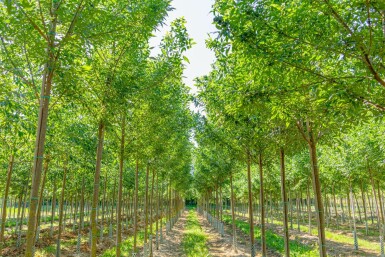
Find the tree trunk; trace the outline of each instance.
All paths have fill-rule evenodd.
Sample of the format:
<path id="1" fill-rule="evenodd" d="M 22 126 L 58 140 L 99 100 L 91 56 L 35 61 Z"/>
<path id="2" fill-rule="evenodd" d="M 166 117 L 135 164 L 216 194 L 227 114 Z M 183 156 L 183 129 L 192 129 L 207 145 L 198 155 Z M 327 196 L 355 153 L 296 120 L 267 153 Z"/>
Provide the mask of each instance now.
<path id="1" fill-rule="evenodd" d="M 22 208 L 21 209 L 23 195 L 22 194 L 23 192 L 19 195 L 18 200 L 18 209 L 17 213 L 15 229 L 15 230 L 17 234 L 18 228 L 18 222 L 20 219 L 21 210 Z"/>
<path id="2" fill-rule="evenodd" d="M 220 185 L 219 191 L 220 189 L 219 193 L 220 197 L 220 202 L 219 200 L 220 204 L 220 219 L 219 219 L 222 223 L 223 221 L 223 200 L 222 196 L 223 198 L 222 192 L 222 188 Z"/>
<path id="3" fill-rule="evenodd" d="M 83 175 L 82 180 L 81 194 L 80 205 L 80 217 L 78 227 L 78 232 L 77 249 L 78 254 L 80 251 L 81 233 L 82 230 L 84 225 L 84 202 L 85 204 L 84 197 L 85 186 L 84 181 L 84 177 Z"/>
<path id="4" fill-rule="evenodd" d="M 299 194 L 297 191 L 296 197 L 297 195 L 296 200 L 296 204 L 297 220 L 297 229 L 299 233 L 300 231 L 300 215 L 301 217 L 300 212 L 301 211 L 300 208 L 299 198 Z"/>
<path id="5" fill-rule="evenodd" d="M 353 200 L 355 200 L 359 216 L 359 221 L 362 222 L 361 210 L 359 204 L 357 196 L 355 192 L 353 192 Z"/>
<path id="6" fill-rule="evenodd" d="M 236 244 L 237 241 L 236 236 L 236 227 L 235 218 L 236 220 L 235 213 L 235 200 L 233 186 L 233 176 L 231 171 L 230 174 L 230 180 L 231 198 L 231 205 L 232 221 L 233 239 L 233 247 L 236 253 L 237 253 L 237 249 Z"/>
<path id="7" fill-rule="evenodd" d="M 311 204 L 310 192 L 309 183 L 307 186 L 307 202 L 308 218 L 308 226 L 309 234 L 312 235 L 311 228 L 311 221 L 312 217 Z"/>
<path id="8" fill-rule="evenodd" d="M 83 230 L 84 226 L 84 219 L 85 203 L 85 196 L 84 198 L 85 191 L 85 187 L 84 178 L 83 176 L 82 181 L 81 195 L 80 212 L 80 217 L 79 234 L 82 228 Z"/>
<path id="9" fill-rule="evenodd" d="M 284 150 L 282 147 L 280 150 L 280 158 L 281 188 L 281 193 L 283 205 L 283 216 L 284 236 L 284 240 L 285 256 L 288 257 L 290 256 L 289 238 L 288 219 L 288 201 L 286 192 L 285 163 L 285 157 Z"/>
<path id="10" fill-rule="evenodd" d="M 122 222 L 122 199 L 123 181 L 124 159 L 125 137 L 125 123 L 126 118 L 123 114 L 122 121 L 122 132 L 121 139 L 119 161 L 119 178 L 118 193 L 117 214 L 117 225 L 116 246 L 116 256 L 119 257 L 121 256 L 121 252 L 122 228 L 121 224 Z"/>
<path id="11" fill-rule="evenodd" d="M 60 248 L 61 238 L 62 229 L 63 217 L 63 212 L 64 198 L 66 182 L 67 166 L 67 164 L 65 164 L 63 178 L 63 182 L 62 187 L 60 204 L 59 213 L 59 223 L 57 241 L 56 257 L 60 257 L 61 247 Z"/>
<path id="12" fill-rule="evenodd" d="M 383 223 L 384 225 L 384 218 L 381 211 L 381 214 L 379 210 L 379 205 L 377 200 L 376 191 L 375 185 L 372 173 L 370 168 L 368 168 L 369 175 L 370 175 L 372 190 L 375 202 L 377 217 L 377 225 L 378 227 L 381 223 L 381 228 Z"/>
<path id="13" fill-rule="evenodd" d="M 53 195 L 51 205 L 51 220 L 50 235 L 52 238 L 53 234 L 53 225 L 55 217 L 56 209 L 56 196 L 57 186 L 56 181 L 52 182 L 54 183 L 53 188 Z"/>
<path id="14" fill-rule="evenodd" d="M 134 203 L 134 241 L 133 252 L 136 253 L 137 249 L 137 239 L 138 221 L 138 182 L 138 171 L 139 167 L 138 160 L 136 160 L 136 164 L 135 181 L 135 189 L 134 198 L 135 196 Z"/>
<path id="15" fill-rule="evenodd" d="M 49 159 L 47 159 L 45 163 L 43 178 L 42 183 L 40 190 L 39 202 L 38 207 L 37 216 L 36 229 L 37 232 L 36 239 L 38 238 L 38 233 L 39 229 L 37 229 L 40 225 L 41 215 L 41 210 L 43 202 L 43 196 L 45 185 L 47 175 L 49 164 Z"/>
<path id="16" fill-rule="evenodd" d="M 41 210 L 42 206 L 44 203 L 44 199 L 43 197 L 46 180 L 47 175 L 48 171 L 49 163 L 49 158 L 47 158 L 45 164 L 42 183 L 40 190 L 40 193 L 38 206 L 37 215 L 36 229 L 35 242 L 37 242 L 39 241 L 40 233 L 41 216 Z M 47 206 L 48 204 L 48 199 L 47 201 Z"/>
<path id="17" fill-rule="evenodd" d="M 368 229 L 367 216 L 367 212 L 366 205 L 365 196 L 363 188 L 363 184 L 361 182 L 361 193 L 362 201 L 364 212 L 364 218 L 366 231 L 366 235 L 368 235 Z"/>
<path id="18" fill-rule="evenodd" d="M 24 198 L 23 202 L 23 206 L 22 208 L 20 220 L 19 227 L 18 241 L 17 243 L 18 247 L 21 239 L 21 234 L 23 227 L 25 211 L 27 202 L 27 199 L 26 201 L 28 190 L 27 192 L 27 187 L 25 187 L 25 189 L 23 187 L 23 191 L 25 190 L 25 193 L 23 197 Z"/>
<path id="19" fill-rule="evenodd" d="M 5 225 L 7 209 L 7 202 L 9 191 L 11 180 L 12 173 L 13 169 L 14 158 L 14 154 L 11 154 L 8 167 L 7 178 L 6 183 L 4 197 L 3 202 L 2 215 L 1 224 L 0 243 L 2 244 L 4 243 L 4 239 Z"/>
<path id="20" fill-rule="evenodd" d="M 327 196 L 326 191 L 324 197 L 325 202 L 324 207 L 324 212 L 326 215 L 326 222 L 328 228 L 329 226 L 329 219 L 330 215 L 329 200 Z"/>
<path id="21" fill-rule="evenodd" d="M 115 204 L 116 186 L 117 182 L 116 178 L 115 178 L 113 190 L 112 197 L 112 201 L 110 213 L 110 221 L 109 226 L 110 226 L 109 230 L 112 236 L 113 232 L 112 229 L 112 225 L 114 218 L 114 210 Z"/>
<path id="22" fill-rule="evenodd" d="M 172 209 L 172 198 L 171 193 L 172 195 L 171 190 L 172 192 L 171 183 L 171 178 L 170 176 L 168 188 L 169 194 L 169 202 L 168 206 L 169 214 L 169 218 L 168 220 L 170 225 L 170 229 L 171 229 L 171 225 Z"/>
<path id="23" fill-rule="evenodd" d="M 356 229 L 356 225 L 355 210 L 354 197 L 351 185 L 350 186 L 350 198 L 352 210 L 353 217 L 352 215 L 353 223 L 353 229 L 354 245 L 354 249 L 357 250 L 358 250 L 357 233 Z"/>
<path id="24" fill-rule="evenodd" d="M 374 217 L 373 209 L 369 193 L 366 193 L 368 201 L 369 208 L 370 210 L 371 223 L 373 226 L 374 222 L 373 215 Z"/>
<path id="25" fill-rule="evenodd" d="M 293 215 L 292 200 L 291 195 L 291 191 L 289 188 L 289 201 L 288 201 L 290 212 L 290 229 L 293 229 Z"/>
<path id="26" fill-rule="evenodd" d="M 101 222 L 101 227 L 102 233 L 101 231 L 101 236 L 103 236 L 104 225 L 105 221 L 105 212 L 107 199 L 106 201 L 107 182 L 107 176 L 108 178 L 107 174 L 105 174 L 104 185 L 103 192 L 102 209 L 102 213 L 101 217 L 102 215 Z"/>
<path id="27" fill-rule="evenodd" d="M 343 224 L 345 221 L 345 213 L 344 208 L 343 199 L 344 198 L 340 197 L 340 206 L 342 213 L 341 220 Z"/>
<path id="28" fill-rule="evenodd" d="M 255 257 L 255 253 L 254 234 L 254 228 L 253 215 L 252 196 L 252 190 L 251 171 L 251 158 L 249 150 L 247 153 L 247 169 L 248 189 L 248 203 L 249 215 L 250 235 L 251 253 L 251 257 Z"/>
<path id="29" fill-rule="evenodd" d="M 91 229 L 92 233 L 91 246 L 91 254 L 90 252 L 91 257 L 96 257 L 97 245 L 97 226 L 96 215 L 97 207 L 99 203 L 99 195 L 100 179 L 100 175 L 102 160 L 103 145 L 104 141 L 105 126 L 103 121 L 100 121 L 98 131 L 98 143 L 96 161 L 96 166 L 94 180 L 94 186 L 92 202 L 91 217 Z"/>
<path id="30" fill-rule="evenodd" d="M 334 185 L 333 186 L 333 197 L 334 207 L 336 222 L 337 229 L 339 228 L 338 215 L 336 200 Z"/>
<path id="31" fill-rule="evenodd" d="M 56 62 L 55 45 L 55 41 L 57 18 L 57 10 L 60 4 L 58 1 L 52 3 L 50 14 L 51 14 L 50 24 L 48 35 L 47 48 L 46 50 L 48 59 L 45 65 L 43 74 L 40 100 L 39 105 L 39 111 L 35 145 L 33 166 L 32 173 L 32 179 L 29 210 L 28 227 L 26 238 L 25 257 L 31 257 L 34 255 L 34 251 L 37 217 L 36 219 L 37 212 L 38 198 L 41 176 L 43 163 L 44 149 L 47 127 L 49 104 L 49 97 L 50 99 L 52 85 Z"/>
<path id="32" fill-rule="evenodd" d="M 377 181 L 377 185 L 378 199 L 379 210 L 381 217 L 382 225 L 384 225 L 384 222 L 383 207 L 381 198 L 380 189 L 379 181 Z"/>
<path id="33" fill-rule="evenodd" d="M 319 178 L 318 159 L 317 161 L 316 143 L 313 134 L 312 129 L 310 125 L 308 125 L 308 129 L 309 139 L 308 143 L 309 147 L 310 156 L 312 171 L 312 180 L 315 199 L 316 213 L 318 229 L 319 247 L 319 251 L 320 257 L 324 257 L 327 256 L 326 251 L 325 227 L 324 220 L 324 209 L 322 200 L 320 180 Z"/>
<path id="34" fill-rule="evenodd" d="M 151 191 L 150 200 L 150 217 L 149 221 L 150 229 L 150 254 L 149 252 L 150 257 L 154 256 L 153 255 L 152 248 L 152 238 L 153 230 L 152 226 L 153 222 L 153 202 L 154 192 L 154 188 L 155 172 L 153 168 L 152 175 Z"/>
<path id="35" fill-rule="evenodd" d="M 160 195 L 159 178 L 159 173 L 157 173 L 156 176 L 156 182 L 157 186 L 156 187 L 157 197 L 156 214 L 156 246 L 156 250 L 159 250 L 159 237 L 158 239 L 159 233 L 159 218 L 161 223 L 162 223 L 162 217 L 160 214 L 160 202 L 161 200 Z"/>
<path id="36" fill-rule="evenodd" d="M 262 249 L 261 247 L 262 253 L 262 257 L 265 257 L 267 253 L 266 246 L 266 241 L 265 222 L 265 202 L 264 193 L 263 174 L 263 168 L 262 157 L 262 153 L 259 153 L 259 166 L 260 186 L 260 205 L 261 225 L 261 239 Z"/>
<path id="37" fill-rule="evenodd" d="M 146 245 L 148 238 L 148 192 L 149 174 L 149 164 L 147 164 L 146 170 L 145 187 L 145 193 L 144 210 L 145 219 L 144 234 L 144 244 Z"/>
<path id="38" fill-rule="evenodd" d="M 159 196 L 159 203 L 160 219 L 161 217 L 160 224 L 160 236 L 159 241 L 162 242 L 163 236 L 163 213 L 164 209 L 163 202 L 163 195 L 164 185 L 162 180 Z"/>

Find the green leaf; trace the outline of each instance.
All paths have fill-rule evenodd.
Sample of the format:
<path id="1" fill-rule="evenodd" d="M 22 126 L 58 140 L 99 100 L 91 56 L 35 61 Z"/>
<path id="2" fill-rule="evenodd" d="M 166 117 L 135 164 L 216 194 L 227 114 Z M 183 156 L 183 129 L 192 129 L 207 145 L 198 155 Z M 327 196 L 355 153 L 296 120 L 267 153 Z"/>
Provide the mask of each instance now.
<path id="1" fill-rule="evenodd" d="M 185 61 L 189 64 L 190 64 L 190 60 L 185 56 L 183 56 L 184 61 Z"/>

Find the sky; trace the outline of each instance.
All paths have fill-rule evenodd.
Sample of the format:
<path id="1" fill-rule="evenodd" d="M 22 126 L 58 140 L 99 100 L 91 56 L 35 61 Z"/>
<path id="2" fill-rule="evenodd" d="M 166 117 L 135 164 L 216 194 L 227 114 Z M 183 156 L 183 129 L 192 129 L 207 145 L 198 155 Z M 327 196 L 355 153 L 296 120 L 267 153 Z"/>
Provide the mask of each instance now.
<path id="1" fill-rule="evenodd" d="M 160 30 L 155 32 L 155 37 L 150 40 L 150 45 L 154 47 L 152 54 L 154 55 L 159 52 L 159 48 L 157 48 L 166 31 L 169 31 L 169 26 L 171 22 L 177 18 L 184 17 L 187 22 L 186 26 L 189 34 L 195 43 L 192 48 L 185 54 L 191 64 L 186 63 L 186 69 L 184 73 L 184 83 L 191 88 L 190 92 L 194 94 L 197 90 L 194 86 L 194 79 L 197 77 L 208 74 L 211 70 L 211 65 L 214 61 L 215 57 L 213 52 L 206 48 L 205 41 L 209 36 L 209 34 L 216 31 L 216 30 L 213 24 L 212 26 L 213 16 L 211 12 L 211 7 L 214 3 L 214 0 L 173 0 L 171 5 L 176 9 L 170 13 L 166 20 L 166 25 L 157 29 Z"/>

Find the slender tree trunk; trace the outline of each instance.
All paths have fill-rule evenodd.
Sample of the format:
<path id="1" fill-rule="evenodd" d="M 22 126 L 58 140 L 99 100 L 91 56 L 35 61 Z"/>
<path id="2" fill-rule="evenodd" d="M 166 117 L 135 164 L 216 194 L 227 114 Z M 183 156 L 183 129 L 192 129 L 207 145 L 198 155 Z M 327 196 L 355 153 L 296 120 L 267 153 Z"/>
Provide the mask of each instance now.
<path id="1" fill-rule="evenodd" d="M 23 228 L 24 218 L 25 212 L 27 201 L 27 199 L 26 201 L 28 191 L 27 190 L 27 186 L 26 188 L 22 190 L 24 191 L 25 189 L 25 194 L 23 198 L 24 198 L 23 203 L 22 211 L 21 214 L 19 229 L 18 244 L 20 243 L 19 241 L 20 235 L 21 237 L 21 232 Z"/>
<path id="2" fill-rule="evenodd" d="M 380 189 L 379 181 L 377 181 L 377 188 L 378 196 L 379 212 L 380 212 L 382 225 L 384 225 L 384 222 L 383 207 L 381 198 Z"/>
<path id="3" fill-rule="evenodd" d="M 15 229 L 17 234 L 18 228 L 18 222 L 20 219 L 21 209 L 23 194 L 22 194 L 23 192 L 19 195 L 18 200 L 18 208 L 16 222 L 16 227 Z"/>
<path id="4" fill-rule="evenodd" d="M 380 228 L 379 224 L 380 225 L 381 223 L 381 227 L 383 223 L 384 225 L 384 218 L 382 214 L 382 211 L 380 214 L 379 205 L 377 199 L 376 193 L 375 189 L 376 190 L 374 181 L 372 173 L 370 168 L 368 168 L 369 175 L 370 175 L 372 190 L 375 202 L 377 217 L 377 226 Z"/>
<path id="5" fill-rule="evenodd" d="M 354 242 L 354 246 L 355 250 L 358 250 L 357 234 L 356 229 L 356 225 L 355 210 L 354 197 L 351 185 L 350 186 L 350 198 L 352 209 L 353 218 L 352 216 L 353 222 L 353 230 Z"/>
<path id="6" fill-rule="evenodd" d="M 220 190 L 219 192 L 220 196 L 220 202 L 219 200 L 220 204 L 220 219 L 219 219 L 222 223 L 223 221 L 223 203 L 222 188 L 220 185 L 219 191 Z"/>
<path id="7" fill-rule="evenodd" d="M 67 164 L 65 164 L 63 178 L 63 182 L 62 187 L 60 204 L 59 213 L 59 223 L 57 239 L 57 246 L 56 257 L 60 257 L 61 247 L 60 245 L 61 241 L 62 226 L 63 220 L 63 211 L 64 199 L 66 182 L 67 168 Z"/>
<path id="8" fill-rule="evenodd" d="M 329 208 L 330 210 L 329 205 L 329 200 L 327 196 L 326 191 L 324 197 L 325 202 L 324 207 L 324 212 L 326 215 L 326 226 L 329 227 L 329 219 L 330 215 L 329 215 L 330 213 Z"/>
<path id="9" fill-rule="evenodd" d="M 96 219 L 97 207 L 99 203 L 99 195 L 100 179 L 100 175 L 102 160 L 103 145 L 104 141 L 105 126 L 103 121 L 100 121 L 98 131 L 98 143 L 96 161 L 96 166 L 94 180 L 94 186 L 92 202 L 91 217 L 91 229 L 92 233 L 91 246 L 91 257 L 96 257 L 97 245 L 97 223 Z"/>
<path id="10" fill-rule="evenodd" d="M 84 176 L 82 179 L 81 197 L 80 216 L 80 220 L 79 231 L 80 233 L 81 229 L 84 229 L 84 219 L 85 203 L 85 195 L 84 197 L 85 191 L 85 187 Z"/>
<path id="11" fill-rule="evenodd" d="M 121 252 L 122 230 L 122 199 L 123 181 L 124 159 L 125 137 L 125 129 L 126 119 L 125 115 L 123 115 L 122 120 L 122 132 L 120 145 L 119 166 L 119 181 L 118 190 L 117 221 L 117 225 L 116 246 L 116 256 L 119 257 L 121 256 Z"/>
<path id="12" fill-rule="evenodd" d="M 284 236 L 284 240 L 285 256 L 288 257 L 290 256 L 289 238 L 288 219 L 288 201 L 286 192 L 285 163 L 285 157 L 284 150 L 282 147 L 280 150 L 280 159 L 281 187 L 281 191 L 283 206 L 283 216 Z"/>
<path id="13" fill-rule="evenodd" d="M 308 226 L 309 234 L 312 235 L 311 228 L 312 227 L 311 224 L 312 214 L 311 207 L 311 203 L 310 192 L 309 183 L 307 186 L 307 202 L 308 218 Z"/>
<path id="14" fill-rule="evenodd" d="M 55 41 L 57 18 L 57 9 L 59 8 L 60 2 L 53 2 L 50 12 L 51 16 L 48 35 L 47 50 L 46 48 L 48 60 L 45 65 L 42 81 L 41 93 L 39 107 L 38 123 L 37 125 L 36 136 L 32 174 L 32 181 L 30 197 L 28 228 L 26 238 L 25 257 L 32 257 L 34 254 L 34 248 L 36 231 L 35 231 L 37 219 L 36 217 L 37 213 L 38 197 L 41 177 L 43 162 L 44 149 L 47 127 L 49 104 L 49 100 L 51 93 L 52 83 L 56 64 Z"/>
<path id="15" fill-rule="evenodd" d="M 134 198 L 135 196 L 134 203 L 134 241 L 133 252 L 136 253 L 137 249 L 137 239 L 138 221 L 138 185 L 139 187 L 138 180 L 138 173 L 139 165 L 138 160 L 136 160 L 136 164 L 135 181 L 135 189 Z"/>
<path id="16" fill-rule="evenodd" d="M 108 177 L 106 173 L 104 181 L 103 195 L 102 206 L 102 212 L 101 227 L 102 233 L 101 231 L 101 235 L 102 237 L 104 232 L 103 232 L 105 220 L 105 215 L 106 203 L 106 199 L 107 183 L 107 177 Z"/>
<path id="17" fill-rule="evenodd" d="M 113 232 L 112 230 L 113 228 L 112 224 L 114 221 L 114 210 L 115 204 L 116 198 L 115 200 L 116 193 L 116 189 L 117 179 L 115 178 L 113 190 L 112 197 L 112 201 L 110 213 L 110 221 L 109 226 L 110 226 L 109 230 L 112 236 Z"/>
<path id="18" fill-rule="evenodd" d="M 53 225 L 55 217 L 56 209 L 56 196 L 57 186 L 56 181 L 52 182 L 54 183 L 53 188 L 53 192 L 51 211 L 51 220 L 50 235 L 52 238 L 53 234 Z"/>
<path id="19" fill-rule="evenodd" d="M 297 229 L 299 233 L 300 231 L 300 215 L 301 217 L 300 213 L 301 209 L 300 211 L 299 195 L 299 192 L 297 192 L 296 197 L 297 195 L 296 200 L 296 204 L 297 220 Z"/>
<path id="20" fill-rule="evenodd" d="M 247 169 L 248 189 L 248 203 L 249 215 L 250 235 L 251 253 L 251 257 L 255 257 L 255 252 L 254 233 L 254 226 L 253 215 L 252 196 L 252 190 L 251 171 L 251 158 L 249 150 L 247 153 Z"/>
<path id="21" fill-rule="evenodd" d="M 41 210 L 43 202 L 43 195 L 45 186 L 46 178 L 48 170 L 49 164 L 49 159 L 47 159 L 45 163 L 43 178 L 41 187 L 40 192 L 38 208 L 37 213 L 37 218 L 36 227 L 37 225 L 36 232 L 36 239 L 38 239 L 39 234 L 38 236 L 39 231 L 38 227 L 40 226 L 41 214 Z"/>
<path id="22" fill-rule="evenodd" d="M 337 229 L 339 228 L 338 215 L 336 200 L 335 191 L 334 184 L 333 186 L 333 197 L 334 207 L 336 222 Z"/>
<path id="23" fill-rule="evenodd" d="M 345 213 L 344 208 L 343 199 L 344 198 L 340 197 L 340 205 L 342 213 L 341 220 L 343 224 L 345 221 Z"/>
<path id="24" fill-rule="evenodd" d="M 160 237 L 159 241 L 161 242 L 163 238 L 163 220 L 164 206 L 163 201 L 164 203 L 163 196 L 164 185 L 162 180 L 159 196 L 160 214 L 160 219 L 161 217 L 160 224 Z"/>
<path id="25" fill-rule="evenodd" d="M 352 230 L 351 214 L 351 208 L 350 193 L 348 188 L 347 193 L 347 199 L 348 211 L 348 215 L 349 229 Z"/>
<path id="26" fill-rule="evenodd" d="M 316 213 L 318 229 L 319 247 L 319 251 L 320 257 L 324 257 L 327 256 L 326 251 L 325 227 L 324 214 L 324 209 L 322 200 L 321 189 L 319 174 L 318 162 L 317 157 L 316 144 L 311 125 L 308 123 L 309 147 L 312 171 L 312 179 L 315 198 Z"/>
<path id="27" fill-rule="evenodd" d="M 11 154 L 8 167 L 7 177 L 4 195 L 3 202 L 2 215 L 1 224 L 0 243 L 3 244 L 4 242 L 5 223 L 6 219 L 7 207 L 7 202 L 9 191 L 11 180 L 12 173 L 13 169 L 14 158 L 14 154 Z M 0 248 L 1 250 L 1 246 Z"/>
<path id="28" fill-rule="evenodd" d="M 293 215 L 292 200 L 291 195 L 291 191 L 289 188 L 289 199 L 288 204 L 289 202 L 290 216 L 290 229 L 293 229 Z"/>
<path id="29" fill-rule="evenodd" d="M 171 193 L 171 176 L 170 178 L 170 182 L 168 186 L 168 198 L 169 196 L 168 201 L 168 220 L 170 223 L 170 230 L 171 228 L 171 220 L 172 214 L 171 216 L 172 208 Z"/>
<path id="30" fill-rule="evenodd" d="M 362 222 L 361 208 L 360 208 L 357 196 L 355 192 L 353 192 L 354 199 L 355 199 L 358 212 L 359 216 L 359 221 Z"/>
<path id="31" fill-rule="evenodd" d="M 236 220 L 235 213 L 235 200 L 233 186 L 233 175 L 231 171 L 230 174 L 230 180 L 231 198 L 231 205 L 232 221 L 233 239 L 233 247 L 236 253 L 237 253 L 237 249 L 236 244 L 237 240 L 236 233 L 236 227 L 235 218 Z"/>
<path id="32" fill-rule="evenodd" d="M 368 235 L 368 229 L 367 216 L 367 212 L 366 205 L 365 196 L 363 188 L 363 184 L 361 182 L 361 188 L 360 186 L 361 192 L 362 202 L 364 211 L 364 215 L 365 225 L 366 230 L 365 230 L 366 235 Z"/>
<path id="33" fill-rule="evenodd" d="M 373 226 L 374 222 L 373 215 L 374 217 L 373 209 L 369 193 L 367 191 L 366 195 L 368 200 L 369 209 L 370 211 L 371 223 Z"/>
<path id="34" fill-rule="evenodd" d="M 152 175 L 151 191 L 150 200 L 150 217 L 149 221 L 150 229 L 150 257 L 154 256 L 153 255 L 152 248 L 152 240 L 153 228 L 152 227 L 153 223 L 153 202 L 154 192 L 154 188 L 155 172 L 153 168 Z"/>
<path id="35" fill-rule="evenodd" d="M 148 192 L 149 174 L 149 164 L 147 164 L 146 170 L 145 187 L 145 193 L 144 210 L 145 219 L 144 234 L 144 244 L 146 245 L 148 238 Z"/>
<path id="36" fill-rule="evenodd" d="M 261 237 L 262 249 L 261 247 L 262 253 L 262 257 L 265 257 L 267 253 L 266 246 L 266 240 L 265 221 L 265 204 L 264 191 L 263 174 L 263 170 L 262 153 L 259 153 L 259 166 L 260 186 L 260 205 L 261 225 Z"/>
<path id="37" fill-rule="evenodd" d="M 73 219 L 73 232 L 75 232 L 75 226 L 79 223 L 77 222 L 78 208 L 78 200 L 76 199 L 79 199 L 79 193 L 77 192 L 75 196 L 74 205 L 71 209 Z M 75 211 L 72 212 L 72 210 L 73 210 Z"/>
<path id="38" fill-rule="evenodd" d="M 160 214 L 160 204 L 161 200 L 160 196 L 159 179 L 159 174 L 157 171 L 156 177 L 156 181 L 157 187 L 156 185 L 157 197 L 156 215 L 156 250 L 159 250 L 159 237 L 158 239 L 159 233 L 159 218 L 161 223 L 162 223 L 162 217 Z"/>

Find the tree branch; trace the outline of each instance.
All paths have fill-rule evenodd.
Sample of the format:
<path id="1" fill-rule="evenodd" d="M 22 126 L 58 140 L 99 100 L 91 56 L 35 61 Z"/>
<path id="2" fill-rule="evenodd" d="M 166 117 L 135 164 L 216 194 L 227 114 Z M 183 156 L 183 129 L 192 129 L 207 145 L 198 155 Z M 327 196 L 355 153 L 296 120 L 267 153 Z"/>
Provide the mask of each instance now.
<path id="1" fill-rule="evenodd" d="M 84 1 L 85 0 L 80 0 L 80 1 L 73 17 L 67 31 L 65 35 L 59 44 L 58 51 L 56 55 L 55 60 L 57 60 L 58 59 L 62 48 L 65 43 L 71 35 L 74 29 L 76 21 L 80 12 L 84 9 L 85 5 L 83 5 Z M 59 4 L 60 5 L 61 1 Z"/>
<path id="2" fill-rule="evenodd" d="M 300 133 L 306 142 L 310 143 L 310 141 L 306 136 L 303 130 L 303 127 L 300 120 L 297 120 L 296 125 Z"/>
<path id="3" fill-rule="evenodd" d="M 357 40 L 358 45 L 359 49 L 362 53 L 362 58 L 367 67 L 374 77 L 376 81 L 380 83 L 384 88 L 385 86 L 385 82 L 380 76 L 375 69 L 369 57 L 369 53 L 366 51 L 365 47 L 361 41 L 359 37 L 356 36 L 354 32 L 346 23 L 342 18 L 335 10 L 328 0 L 323 0 L 323 2 L 327 5 L 331 12 L 333 17 L 337 20 L 337 22 L 341 24 L 344 29 L 353 37 Z"/>
<path id="4" fill-rule="evenodd" d="M 16 4 L 19 9 L 20 7 L 20 9 L 25 17 L 26 17 L 29 22 L 40 35 L 48 42 L 48 38 L 47 36 L 40 28 L 28 15 L 23 9 L 22 7 Z"/>
<path id="5" fill-rule="evenodd" d="M 33 87 L 36 96 L 38 101 L 39 101 L 39 96 L 37 88 L 35 84 L 27 79 L 17 68 L 16 64 L 13 61 L 8 51 L 4 41 L 4 38 L 0 37 L 4 50 L 5 53 L 9 60 L 9 61 L 14 69 L 14 71 L 0 66 L 0 69 L 4 69 L 3 70 L 11 73 L 18 77 L 26 84 Z M 19 72 L 16 72 L 17 71 Z"/>

